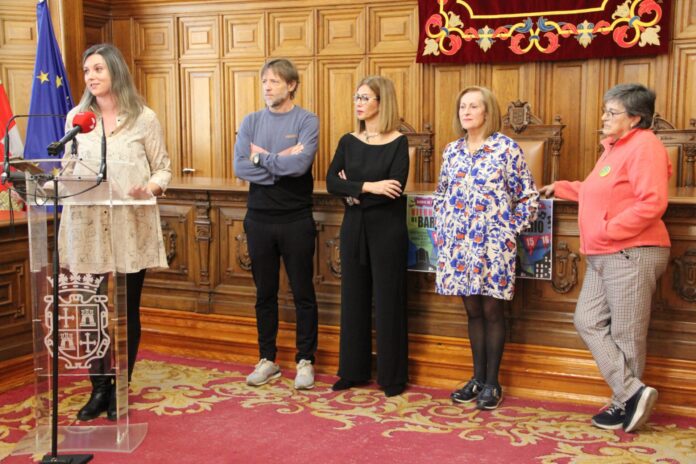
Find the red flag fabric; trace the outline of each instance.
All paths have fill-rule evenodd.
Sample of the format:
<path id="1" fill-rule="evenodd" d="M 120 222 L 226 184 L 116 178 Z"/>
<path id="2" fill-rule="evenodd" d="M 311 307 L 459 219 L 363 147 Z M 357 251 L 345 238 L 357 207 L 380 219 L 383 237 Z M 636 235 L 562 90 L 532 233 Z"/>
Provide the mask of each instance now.
<path id="1" fill-rule="evenodd" d="M 0 81 L 0 163 L 4 162 L 5 148 L 5 142 L 6 130 L 8 131 L 9 149 L 9 153 L 11 157 L 23 157 L 23 144 L 17 127 L 14 121 L 7 125 L 13 115 L 9 100 L 2 81 Z M 9 208 L 10 201 L 13 201 L 13 205 L 13 209 L 21 209 L 18 204 L 12 200 L 7 190 L 10 184 L 0 184 L 0 210 L 5 210 Z"/>

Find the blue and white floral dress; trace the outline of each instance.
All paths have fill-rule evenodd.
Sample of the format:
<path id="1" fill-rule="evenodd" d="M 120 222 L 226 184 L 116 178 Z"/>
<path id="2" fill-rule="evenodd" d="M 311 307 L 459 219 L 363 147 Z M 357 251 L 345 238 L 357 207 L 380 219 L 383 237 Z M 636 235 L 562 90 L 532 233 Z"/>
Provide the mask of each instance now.
<path id="1" fill-rule="evenodd" d="M 465 137 L 451 143 L 444 150 L 441 171 L 435 196 L 436 223 L 439 252 L 436 285 L 437 292 L 444 295 L 484 295 L 506 300 L 512 300 L 514 290 L 517 234 L 530 224 L 537 209 L 539 195 L 519 145 L 508 137 L 497 132 L 488 137 L 475 153 L 469 153 Z"/>

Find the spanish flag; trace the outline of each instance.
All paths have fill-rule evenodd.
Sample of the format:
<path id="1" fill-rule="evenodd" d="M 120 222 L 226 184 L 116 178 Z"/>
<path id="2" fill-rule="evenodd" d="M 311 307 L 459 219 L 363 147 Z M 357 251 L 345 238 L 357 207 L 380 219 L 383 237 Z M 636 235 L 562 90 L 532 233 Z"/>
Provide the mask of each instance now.
<path id="1" fill-rule="evenodd" d="M 5 154 L 12 157 L 23 157 L 23 145 L 19 131 L 14 121 L 10 121 L 13 115 L 9 100 L 2 81 L 0 81 L 0 166 L 4 159 Z M 9 209 L 10 196 L 8 190 L 9 184 L 0 185 L 0 210 L 5 210 Z M 13 209 L 23 209 L 14 202 Z"/>

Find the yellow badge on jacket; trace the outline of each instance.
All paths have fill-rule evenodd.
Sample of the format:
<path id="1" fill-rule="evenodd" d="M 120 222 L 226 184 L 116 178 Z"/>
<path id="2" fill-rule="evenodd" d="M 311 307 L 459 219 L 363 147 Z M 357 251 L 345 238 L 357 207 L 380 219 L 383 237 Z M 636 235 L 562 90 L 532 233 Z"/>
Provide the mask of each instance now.
<path id="1" fill-rule="evenodd" d="M 599 175 L 600 177 L 604 177 L 606 176 L 610 173 L 611 169 L 612 168 L 608 165 L 606 165 L 600 170 Z"/>

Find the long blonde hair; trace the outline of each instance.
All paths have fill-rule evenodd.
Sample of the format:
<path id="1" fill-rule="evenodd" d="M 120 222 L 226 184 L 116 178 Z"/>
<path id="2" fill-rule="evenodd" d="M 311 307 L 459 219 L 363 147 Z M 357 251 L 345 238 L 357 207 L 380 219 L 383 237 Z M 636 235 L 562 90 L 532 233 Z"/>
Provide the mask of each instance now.
<path id="1" fill-rule="evenodd" d="M 363 85 L 368 86 L 375 94 L 379 102 L 379 133 L 387 133 L 398 129 L 400 123 L 397 98 L 393 83 L 390 79 L 380 76 L 369 76 L 362 79 L 356 87 L 356 91 Z M 365 132 L 365 121 L 357 120 L 358 132 Z"/>
<path id="2" fill-rule="evenodd" d="M 119 49 L 112 44 L 102 43 L 90 47 L 82 55 L 82 66 L 90 56 L 97 54 L 103 57 L 109 72 L 111 80 L 111 91 L 114 96 L 120 112 L 126 115 L 124 126 L 129 126 L 140 116 L 145 105 L 142 97 L 136 89 L 128 67 Z M 89 110 L 99 112 L 95 96 L 86 88 L 78 105 L 80 111 Z"/>

